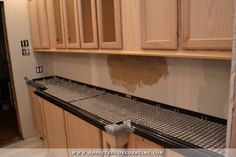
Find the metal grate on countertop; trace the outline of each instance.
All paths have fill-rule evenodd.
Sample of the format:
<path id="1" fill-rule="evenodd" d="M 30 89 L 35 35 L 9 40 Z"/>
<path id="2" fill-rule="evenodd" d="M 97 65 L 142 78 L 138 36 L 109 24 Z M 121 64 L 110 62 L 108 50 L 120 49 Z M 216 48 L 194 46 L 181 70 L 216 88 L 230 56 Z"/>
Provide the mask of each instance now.
<path id="1" fill-rule="evenodd" d="M 130 120 L 134 123 L 143 126 L 147 127 L 175 138 L 211 151 L 219 154 L 223 155 L 225 150 L 224 149 L 226 145 L 226 126 L 224 125 L 205 120 L 188 115 L 161 108 L 158 104 L 155 106 L 141 102 L 136 101 L 123 97 L 113 94 L 106 93 L 103 91 L 98 90 L 74 83 L 57 78 L 51 78 L 53 79 L 42 80 L 38 82 L 48 87 L 45 92 L 60 99 L 70 103 L 75 106 L 91 113 L 112 123 L 116 123 L 125 120 Z"/>
<path id="2" fill-rule="evenodd" d="M 93 114 L 109 121 L 115 123 L 119 122 L 123 120 L 130 120 L 135 123 L 155 130 L 176 138 L 187 142 L 205 149 L 215 152 L 219 154 L 224 154 L 225 143 L 226 137 L 226 126 L 224 125 L 201 119 L 162 108 L 158 106 L 155 106 L 136 101 L 110 94 L 107 94 L 96 97 L 79 101 L 72 103 L 72 104 Z"/>
<path id="3" fill-rule="evenodd" d="M 101 91 L 91 88 L 87 87 L 84 85 L 80 85 L 76 83 L 71 83 L 73 82 L 68 81 L 58 78 L 52 78 L 50 79 L 45 79 L 38 81 L 37 82 L 43 85 L 47 88 L 44 92 L 65 101 L 70 103 L 75 101 L 84 99 L 98 96 L 106 93 L 104 92 L 106 91 Z"/>

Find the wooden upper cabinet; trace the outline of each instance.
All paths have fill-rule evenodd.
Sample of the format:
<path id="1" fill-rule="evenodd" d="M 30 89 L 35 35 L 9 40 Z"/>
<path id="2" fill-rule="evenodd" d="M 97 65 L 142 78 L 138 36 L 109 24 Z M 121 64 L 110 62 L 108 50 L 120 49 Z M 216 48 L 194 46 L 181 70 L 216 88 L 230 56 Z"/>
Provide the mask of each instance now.
<path id="1" fill-rule="evenodd" d="M 63 0 L 63 6 L 64 12 L 63 10 L 64 15 L 65 29 L 65 35 L 66 47 L 69 48 L 80 48 L 79 31 L 78 14 L 77 0 Z"/>
<path id="2" fill-rule="evenodd" d="M 66 47 L 65 36 L 64 20 L 63 16 L 64 18 L 63 9 L 63 0 L 53 0 L 53 8 L 50 9 L 53 9 L 54 18 L 55 26 L 56 44 L 56 48 L 64 48 Z"/>
<path id="3" fill-rule="evenodd" d="M 31 31 L 32 43 L 32 47 L 37 49 L 38 48 L 50 48 L 49 32 L 48 25 L 47 10 L 46 5 L 46 1 L 44 0 L 29 0 L 29 11 L 30 23 Z"/>
<path id="4" fill-rule="evenodd" d="M 81 48 L 98 48 L 98 38 L 97 21 L 96 4 L 96 0 L 78 0 L 79 19 L 80 33 L 81 44 Z"/>
<path id="5" fill-rule="evenodd" d="M 177 11 L 177 0 L 141 0 L 141 39 L 142 43 L 141 47 L 144 49 L 177 49 L 177 16 L 178 18 Z"/>
<path id="6" fill-rule="evenodd" d="M 234 4 L 233 0 L 181 0 L 181 26 L 182 48 L 187 49 L 232 49 L 233 24 L 233 8 Z"/>
<path id="7" fill-rule="evenodd" d="M 100 48 L 109 49 L 120 49 L 122 48 L 122 44 L 121 19 L 121 1 L 119 0 L 97 0 L 97 6 L 98 20 L 99 40 Z"/>

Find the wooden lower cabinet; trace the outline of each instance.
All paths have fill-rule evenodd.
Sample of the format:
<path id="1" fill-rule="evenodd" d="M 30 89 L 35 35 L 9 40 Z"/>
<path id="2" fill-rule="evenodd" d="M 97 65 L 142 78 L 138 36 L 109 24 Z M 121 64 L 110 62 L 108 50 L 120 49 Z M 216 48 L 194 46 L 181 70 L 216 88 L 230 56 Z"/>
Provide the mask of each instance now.
<path id="1" fill-rule="evenodd" d="M 94 126 L 75 116 L 65 111 L 65 117 L 67 134 L 68 142 L 68 147 L 71 148 L 102 148 L 102 143 L 101 130 Z"/>
<path id="2" fill-rule="evenodd" d="M 43 101 L 45 119 L 46 125 L 47 135 L 48 147 L 51 148 L 67 148 L 67 140 L 65 123 L 64 116 L 64 110 L 52 104 L 47 101 Z"/>
<path id="3" fill-rule="evenodd" d="M 163 149 L 165 148 L 157 144 L 146 139 L 136 135 L 132 134 L 130 134 L 129 139 L 128 148 L 135 148 L 133 149 L 137 148 L 150 149 L 155 148 L 153 149 L 158 148 L 156 149 L 163 148 Z"/>
<path id="4" fill-rule="evenodd" d="M 31 104 L 33 116 L 35 131 L 35 133 L 37 137 L 42 139 L 46 139 L 45 124 L 45 120 L 43 114 L 44 114 L 43 111 L 42 99 L 36 95 L 34 93 L 34 88 L 30 87 L 28 87 L 31 100 Z"/>
<path id="5" fill-rule="evenodd" d="M 130 134 L 129 139 L 128 148 L 133 149 L 163 149 L 164 152 L 163 157 L 184 157 L 184 156 L 173 151 L 169 149 L 166 149 L 162 146 L 146 139 L 142 137 L 138 136 L 134 134 Z"/>
<path id="6" fill-rule="evenodd" d="M 163 157 L 183 157 L 183 156 L 171 150 L 167 149 L 160 145 L 150 141 L 144 138 L 134 134 L 122 134 L 115 137 L 110 135 L 96 127 L 90 124 L 76 116 L 37 96 L 33 92 L 33 88 L 29 87 L 31 99 L 32 99 L 32 108 L 34 117 L 36 133 L 38 137 L 43 137 L 45 140 L 48 148 L 59 148 L 82 149 L 91 149 L 104 148 L 108 149 L 113 148 L 143 149 L 163 149 L 164 153 Z M 52 154 L 53 153 L 60 157 L 65 157 L 70 156 L 71 152 L 66 150 L 59 151 L 52 150 Z"/>

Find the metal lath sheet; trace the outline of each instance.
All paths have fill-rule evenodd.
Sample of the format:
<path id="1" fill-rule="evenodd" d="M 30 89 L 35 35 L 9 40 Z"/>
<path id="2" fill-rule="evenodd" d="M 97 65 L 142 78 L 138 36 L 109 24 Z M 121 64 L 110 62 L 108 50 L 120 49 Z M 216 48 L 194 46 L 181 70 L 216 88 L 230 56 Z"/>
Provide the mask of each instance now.
<path id="1" fill-rule="evenodd" d="M 44 92 L 67 102 L 73 102 L 79 100 L 88 98 L 93 97 L 104 94 L 105 92 L 94 89 L 81 85 L 67 81 L 62 79 L 57 78 L 53 78 L 51 79 L 47 79 L 39 81 L 37 82 L 40 83 L 47 87 L 47 88 Z"/>
<path id="2" fill-rule="evenodd" d="M 226 126 L 216 123 L 201 119 L 188 115 L 161 108 L 160 108 L 158 104 L 154 106 L 140 102 L 139 102 L 113 94 L 109 94 L 104 92 L 74 83 L 57 78 L 43 80 L 37 82 L 46 86 L 47 88 L 45 92 L 60 99 L 70 103 L 99 117 L 114 123 L 120 122 L 124 120 L 130 120 L 135 123 L 155 130 L 166 134 L 173 137 L 187 142 L 203 148 L 221 154 L 225 154 L 224 150 L 226 143 Z"/>
<path id="3" fill-rule="evenodd" d="M 109 94 L 104 95 L 93 98 L 83 100 L 72 103 L 72 104 L 93 114 L 109 121 L 115 123 L 119 122 L 123 120 L 130 120 L 135 123 L 155 130 L 176 138 L 212 151 L 220 154 L 224 154 L 225 143 L 226 137 L 226 126 L 216 123 L 194 117 L 165 109 L 155 106 L 139 102 L 134 101 L 129 99 Z"/>

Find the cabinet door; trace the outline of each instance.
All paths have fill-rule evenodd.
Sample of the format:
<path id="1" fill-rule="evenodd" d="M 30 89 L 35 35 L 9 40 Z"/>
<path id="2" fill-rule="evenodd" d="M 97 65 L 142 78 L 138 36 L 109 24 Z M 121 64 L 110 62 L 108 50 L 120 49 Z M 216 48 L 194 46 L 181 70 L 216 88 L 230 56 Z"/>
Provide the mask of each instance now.
<path id="1" fill-rule="evenodd" d="M 31 30 L 32 46 L 34 48 L 41 48 L 40 39 L 40 31 L 39 26 L 38 13 L 37 0 L 29 0 L 29 10 L 30 24 Z"/>
<path id="2" fill-rule="evenodd" d="M 182 47 L 185 49 L 232 49 L 233 22 L 233 8 L 234 4 L 233 0 L 181 0 L 181 29 Z"/>
<path id="3" fill-rule="evenodd" d="M 157 148 L 161 149 L 165 149 L 163 147 L 157 144 L 146 139 L 136 135 L 132 134 L 131 134 L 129 138 L 129 141 L 128 148 L 147 149 L 153 149 L 151 148 L 156 149 L 154 148 L 159 149 Z"/>
<path id="4" fill-rule="evenodd" d="M 65 112 L 65 118 L 67 131 L 68 143 L 69 148 L 102 148 L 101 133 L 100 129 L 99 129 L 92 125 L 69 113 L 67 112 Z"/>
<path id="5" fill-rule="evenodd" d="M 64 116 L 64 111 L 60 108 L 46 101 L 43 101 L 44 110 L 46 127 L 47 129 L 47 133 L 48 147 L 51 148 L 67 148 L 67 143 L 66 130 Z"/>
<path id="6" fill-rule="evenodd" d="M 79 0 L 78 3 L 79 16 L 80 34 L 81 44 L 81 48 L 98 48 L 98 42 L 97 27 L 97 23 L 96 4 L 96 0 Z"/>
<path id="7" fill-rule="evenodd" d="M 32 44 L 33 48 L 50 48 L 49 32 L 48 23 L 47 13 L 46 2 L 45 0 L 29 0 L 29 10 L 30 24 L 31 30 Z"/>
<path id="8" fill-rule="evenodd" d="M 33 116 L 34 122 L 35 132 L 37 137 L 40 138 L 46 139 L 46 134 L 44 126 L 45 125 L 44 122 L 45 118 L 44 120 L 43 108 L 41 98 L 40 98 L 33 93 L 33 91 L 34 91 L 32 87 L 29 87 L 29 92 L 31 100 L 31 104 Z"/>
<path id="9" fill-rule="evenodd" d="M 145 49 L 177 49 L 177 0 L 141 0 L 141 32 L 142 48 Z"/>
<path id="10" fill-rule="evenodd" d="M 166 149 L 165 152 L 165 157 L 184 157 L 184 155 L 177 153 L 174 151 L 170 149 Z M 184 150 L 183 149 L 183 151 L 184 151 Z"/>
<path id="11" fill-rule="evenodd" d="M 63 0 L 63 4 L 64 12 L 63 11 L 65 26 L 65 35 L 66 47 L 69 48 L 80 48 L 79 31 L 78 14 L 77 4 L 77 0 Z"/>
<path id="12" fill-rule="evenodd" d="M 64 26 L 63 9 L 63 0 L 53 0 L 53 9 L 52 7 L 54 14 L 55 27 L 56 33 L 56 47 L 59 48 L 65 48 L 66 45 L 65 40 L 65 35 L 64 30 L 65 32 Z"/>
<path id="13" fill-rule="evenodd" d="M 119 0 L 97 0 L 97 8 L 98 18 L 99 38 L 99 43 L 101 48 L 121 49 L 122 48 L 121 29 L 121 7 L 120 5 L 121 1 Z"/>
<path id="14" fill-rule="evenodd" d="M 40 38 L 41 48 L 50 48 L 49 32 L 48 21 L 47 11 L 46 4 L 46 0 L 37 0 L 38 4 L 38 15 L 40 16 L 38 16 L 40 32 Z"/>

